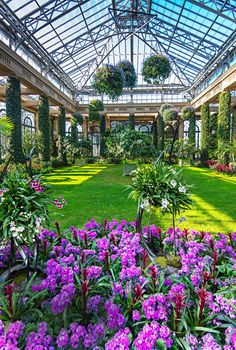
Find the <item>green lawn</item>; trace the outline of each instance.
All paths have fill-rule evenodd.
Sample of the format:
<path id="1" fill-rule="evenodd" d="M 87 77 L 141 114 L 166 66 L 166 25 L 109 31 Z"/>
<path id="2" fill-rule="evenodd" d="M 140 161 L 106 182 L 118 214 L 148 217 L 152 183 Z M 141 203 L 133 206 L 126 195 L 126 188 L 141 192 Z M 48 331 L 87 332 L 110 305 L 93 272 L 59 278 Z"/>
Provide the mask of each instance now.
<path id="1" fill-rule="evenodd" d="M 129 191 L 125 190 L 130 181 L 130 177 L 122 177 L 122 165 L 109 165 L 94 164 L 81 167 L 75 166 L 61 168 L 46 176 L 47 183 L 52 184 L 52 189 L 51 198 L 53 199 L 62 194 L 69 203 L 61 210 L 51 206 L 50 212 L 52 220 L 61 222 L 64 229 L 72 225 L 80 227 L 89 219 L 94 218 L 100 221 L 113 218 L 120 219 L 135 220 L 136 210 L 136 203 L 128 198 Z M 187 220 L 178 226 L 213 232 L 227 232 L 236 230 L 236 177 L 232 177 L 218 174 L 207 169 L 187 167 L 183 169 L 183 176 L 187 183 L 193 185 L 192 191 L 195 203 L 192 209 L 183 214 Z M 158 213 L 151 221 L 166 228 L 171 226 L 171 219 L 168 215 L 163 217 Z M 148 218 L 147 216 L 144 221 L 147 222 Z"/>

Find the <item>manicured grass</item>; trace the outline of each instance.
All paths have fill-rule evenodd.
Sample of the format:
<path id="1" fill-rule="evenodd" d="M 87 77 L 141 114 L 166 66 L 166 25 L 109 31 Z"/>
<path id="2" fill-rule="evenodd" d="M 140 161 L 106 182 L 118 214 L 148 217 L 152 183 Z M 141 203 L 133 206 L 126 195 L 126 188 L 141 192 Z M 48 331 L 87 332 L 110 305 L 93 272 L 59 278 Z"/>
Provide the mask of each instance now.
<path id="1" fill-rule="evenodd" d="M 52 220 L 61 222 L 64 229 L 72 225 L 79 227 L 92 218 L 102 221 L 105 219 L 109 220 L 113 218 L 119 219 L 135 220 L 136 212 L 136 203 L 128 198 L 129 191 L 125 190 L 130 181 L 130 177 L 122 177 L 122 165 L 109 165 L 94 164 L 81 167 L 77 166 L 66 167 L 56 170 L 51 174 L 47 175 L 46 180 L 52 187 L 51 199 L 53 199 L 61 194 L 64 196 L 68 203 L 64 208 L 60 210 L 52 206 L 50 212 Z M 214 232 L 236 231 L 236 177 L 218 174 L 210 170 L 199 168 L 187 167 L 183 169 L 183 176 L 187 183 L 193 185 L 192 192 L 195 203 L 193 209 L 186 211 L 183 215 L 187 220 L 178 225 L 183 228 L 185 227 Z M 160 212 L 151 221 L 166 228 L 171 226 L 171 219 L 169 215 L 161 217 Z M 148 217 L 146 216 L 143 222 L 147 223 Z"/>

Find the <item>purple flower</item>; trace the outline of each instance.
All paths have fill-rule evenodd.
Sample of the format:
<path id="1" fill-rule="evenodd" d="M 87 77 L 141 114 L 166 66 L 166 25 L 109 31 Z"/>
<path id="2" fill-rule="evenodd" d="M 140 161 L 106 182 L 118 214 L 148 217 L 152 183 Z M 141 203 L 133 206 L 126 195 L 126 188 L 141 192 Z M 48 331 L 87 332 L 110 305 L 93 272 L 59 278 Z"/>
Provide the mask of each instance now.
<path id="1" fill-rule="evenodd" d="M 128 350 L 130 349 L 129 344 L 130 346 L 130 340 L 129 336 L 130 334 L 130 330 L 127 328 L 123 329 L 125 330 L 121 330 L 112 337 L 105 345 L 105 350 Z"/>
<path id="2" fill-rule="evenodd" d="M 139 321 L 140 319 L 140 312 L 136 310 L 134 310 L 132 314 L 132 319 L 135 323 L 135 321 Z"/>
<path id="3" fill-rule="evenodd" d="M 62 348 L 62 349 L 66 347 L 69 343 L 69 338 L 68 331 L 64 329 L 61 329 L 61 330 L 58 336 L 57 335 L 56 343 L 59 349 Z"/>

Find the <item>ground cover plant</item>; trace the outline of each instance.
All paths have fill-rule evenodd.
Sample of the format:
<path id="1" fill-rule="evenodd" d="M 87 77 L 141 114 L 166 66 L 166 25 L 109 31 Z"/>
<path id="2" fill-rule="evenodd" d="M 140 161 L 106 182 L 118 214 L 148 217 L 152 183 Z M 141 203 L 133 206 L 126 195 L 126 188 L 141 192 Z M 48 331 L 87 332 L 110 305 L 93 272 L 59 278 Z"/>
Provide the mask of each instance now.
<path id="1" fill-rule="evenodd" d="M 172 255 L 174 250 L 179 258 L 179 267 L 170 271 L 157 265 L 155 261 L 150 261 L 146 251 L 140 243 L 140 235 L 135 232 L 135 222 L 115 221 L 99 223 L 91 219 L 81 230 L 72 226 L 63 233 L 58 226 L 56 232 L 42 228 L 36 236 L 39 241 L 39 258 L 40 275 L 33 274 L 27 285 L 23 284 L 5 283 L 0 296 L 1 309 L 0 334 L 0 349 L 65 349 L 121 350 L 158 349 L 194 349 L 211 350 L 215 349 L 234 350 L 236 343 L 236 328 L 235 252 L 236 234 L 213 236 L 209 233 L 199 232 L 192 230 L 169 229 L 165 232 L 153 225 L 144 227 L 143 233 L 148 245 L 167 255 Z M 1 245 L 1 268 L 6 267 L 11 255 L 9 244 L 6 240 Z M 16 251 L 16 260 L 21 261 Z M 31 250 L 30 246 L 23 248 Z"/>
<path id="2" fill-rule="evenodd" d="M 125 190 L 131 182 L 130 178 L 121 176 L 123 169 L 123 165 L 93 164 L 82 167 L 75 166 L 58 169 L 46 177 L 47 183 L 52 185 L 51 200 L 63 193 L 69 204 L 61 211 L 50 208 L 51 221 L 60 221 L 63 229 L 71 225 L 75 225 L 82 226 L 84 222 L 90 219 L 90 213 L 93 213 L 94 218 L 99 221 L 106 219 L 110 220 L 113 218 L 120 220 L 125 217 L 126 219 L 131 221 L 135 220 L 136 214 L 136 205 L 128 196 L 129 192 Z M 215 173 L 214 171 L 204 168 L 184 167 L 182 173 L 183 179 L 189 184 L 193 185 L 191 189 L 193 196 L 194 204 L 192 208 L 185 213 L 177 217 L 177 226 L 183 229 L 193 227 L 199 231 L 220 232 L 234 232 L 236 225 L 236 205 L 235 201 L 236 191 L 236 177 L 227 175 Z M 152 216 L 152 222 L 166 229 L 173 224 L 171 215 L 166 214 L 162 217 L 158 211 L 157 216 Z M 149 214 L 144 214 L 144 224 L 148 224 Z"/>

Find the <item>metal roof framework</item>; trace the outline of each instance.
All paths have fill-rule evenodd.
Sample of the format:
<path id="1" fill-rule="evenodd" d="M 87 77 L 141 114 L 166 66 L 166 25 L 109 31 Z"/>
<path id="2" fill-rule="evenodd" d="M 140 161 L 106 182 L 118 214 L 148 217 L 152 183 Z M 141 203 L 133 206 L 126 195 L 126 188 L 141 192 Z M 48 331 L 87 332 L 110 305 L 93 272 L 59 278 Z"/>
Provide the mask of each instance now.
<path id="1" fill-rule="evenodd" d="M 96 68 L 106 63 L 116 64 L 119 60 L 127 59 L 133 62 L 138 73 L 138 87 L 145 85 L 140 73 L 143 60 L 154 52 L 160 52 L 168 56 L 172 63 L 172 75 L 164 82 L 165 86 L 179 86 L 179 90 L 189 89 L 207 64 L 219 55 L 222 47 L 236 32 L 236 0 L 129 0 L 4 0 L 0 0 L 0 19 L 11 35 L 12 48 L 16 50 L 22 46 L 26 47 L 41 60 L 48 70 L 52 72 L 65 84 L 72 90 L 82 91 L 91 90 L 91 79 Z"/>

